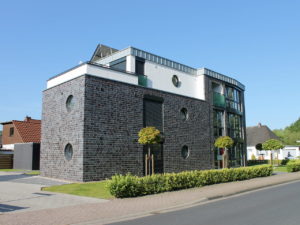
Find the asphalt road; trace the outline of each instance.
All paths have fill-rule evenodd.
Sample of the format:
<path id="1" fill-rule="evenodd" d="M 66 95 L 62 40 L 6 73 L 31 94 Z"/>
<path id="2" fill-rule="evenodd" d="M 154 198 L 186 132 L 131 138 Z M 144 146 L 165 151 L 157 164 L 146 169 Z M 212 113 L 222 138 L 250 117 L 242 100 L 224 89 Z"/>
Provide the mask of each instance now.
<path id="1" fill-rule="evenodd" d="M 159 213 L 155 215 L 134 220 L 117 223 L 113 225 L 151 225 L 155 224 L 160 225 L 300 225 L 300 182 L 296 182 L 288 184 L 253 192 L 234 197 L 212 202 L 194 207 L 162 214 Z"/>

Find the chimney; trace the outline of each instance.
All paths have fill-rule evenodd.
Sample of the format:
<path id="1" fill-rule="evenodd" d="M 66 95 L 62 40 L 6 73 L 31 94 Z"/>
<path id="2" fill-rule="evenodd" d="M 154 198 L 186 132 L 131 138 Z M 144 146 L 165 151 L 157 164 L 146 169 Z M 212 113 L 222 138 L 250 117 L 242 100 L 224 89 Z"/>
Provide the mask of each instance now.
<path id="1" fill-rule="evenodd" d="M 24 120 L 25 122 L 29 122 L 31 119 L 31 117 L 27 116 L 26 116 Z"/>
<path id="2" fill-rule="evenodd" d="M 259 127 L 263 126 L 262 125 L 259 121 L 258 126 Z"/>

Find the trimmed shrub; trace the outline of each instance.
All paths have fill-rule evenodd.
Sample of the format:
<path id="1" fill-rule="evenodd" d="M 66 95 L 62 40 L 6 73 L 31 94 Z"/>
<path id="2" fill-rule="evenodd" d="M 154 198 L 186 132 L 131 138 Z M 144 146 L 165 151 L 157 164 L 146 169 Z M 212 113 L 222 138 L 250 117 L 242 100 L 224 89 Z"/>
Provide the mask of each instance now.
<path id="1" fill-rule="evenodd" d="M 283 159 L 282 161 L 281 159 L 280 165 L 287 165 L 287 164 L 289 161 L 289 159 Z"/>
<path id="2" fill-rule="evenodd" d="M 300 160 L 290 160 L 287 164 L 287 171 L 290 172 L 295 172 L 300 171 Z"/>
<path id="3" fill-rule="evenodd" d="M 204 186 L 213 184 L 236 181 L 244 180 L 259 177 L 263 177 L 272 175 L 274 169 L 269 165 L 260 165 L 262 166 L 246 167 L 236 168 L 216 170 L 190 171 L 186 171 L 178 173 L 155 174 L 151 176 L 139 177 L 130 174 L 122 175 L 115 175 L 108 183 L 108 187 L 112 195 L 119 198 L 133 197 L 159 193 L 168 191 L 172 191 L 191 188 Z"/>

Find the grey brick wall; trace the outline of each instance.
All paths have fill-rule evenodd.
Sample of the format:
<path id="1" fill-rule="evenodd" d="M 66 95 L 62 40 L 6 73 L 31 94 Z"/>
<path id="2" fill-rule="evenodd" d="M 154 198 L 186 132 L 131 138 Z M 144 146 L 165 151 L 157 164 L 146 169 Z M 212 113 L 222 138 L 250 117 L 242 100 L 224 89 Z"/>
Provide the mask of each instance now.
<path id="1" fill-rule="evenodd" d="M 143 147 L 137 143 L 138 136 L 138 132 L 143 126 L 143 99 L 145 95 L 149 95 L 163 98 L 164 130 L 165 140 L 163 149 L 164 161 L 164 172 L 177 172 L 185 170 L 206 169 L 210 169 L 212 164 L 210 126 L 210 118 L 209 105 L 207 102 L 155 90 L 108 80 L 91 76 L 86 76 L 85 105 L 85 130 L 84 137 L 85 141 L 84 162 L 84 180 L 97 180 L 106 178 L 116 173 L 125 173 L 130 172 L 141 176 L 143 172 Z M 190 150 L 190 157 L 184 160 L 181 156 L 181 147 L 186 144 Z M 189 118 L 186 122 L 180 119 L 180 111 L 184 106 L 189 112 Z"/>
<path id="2" fill-rule="evenodd" d="M 41 175 L 44 176 L 77 181 L 83 181 L 83 141 L 84 119 L 84 92 L 85 78 L 83 76 L 44 91 L 43 96 L 42 125 L 41 145 L 40 166 Z M 73 159 L 69 161 L 64 158 L 64 148 L 69 142 L 73 147 Z M 73 95 L 75 102 L 73 110 L 69 113 L 66 108 L 66 101 L 69 95 Z"/>
<path id="3" fill-rule="evenodd" d="M 164 163 L 164 172 L 177 172 L 185 170 L 208 169 L 212 167 L 212 147 L 210 115 L 210 106 L 207 102 L 138 86 L 126 84 L 101 78 L 85 75 L 45 91 L 43 98 L 41 161 L 41 174 L 46 176 L 79 181 L 89 181 L 105 179 L 117 173 L 125 173 L 130 172 L 137 175 L 143 175 L 143 147 L 137 143 L 138 132 L 143 126 L 143 99 L 145 95 L 149 95 L 163 98 L 164 130 L 165 140 L 163 149 Z M 65 145 L 70 142 L 73 146 L 74 152 L 73 159 L 69 161 L 65 160 L 63 152 Z M 69 114 L 65 107 L 66 99 L 71 94 L 76 98 L 74 109 Z M 181 147 L 186 144 L 190 150 L 190 156 L 186 159 L 181 158 Z M 189 114 L 189 120 L 183 121 L 180 117 L 180 110 L 184 106 Z"/>

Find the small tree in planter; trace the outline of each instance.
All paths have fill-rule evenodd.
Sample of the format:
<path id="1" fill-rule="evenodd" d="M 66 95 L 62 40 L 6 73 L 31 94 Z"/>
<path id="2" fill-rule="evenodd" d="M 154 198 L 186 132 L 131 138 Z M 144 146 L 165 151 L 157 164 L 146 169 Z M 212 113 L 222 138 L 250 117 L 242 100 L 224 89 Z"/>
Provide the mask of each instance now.
<path id="1" fill-rule="evenodd" d="M 152 174 L 154 174 L 154 159 L 152 155 L 151 157 L 151 145 L 160 143 L 161 141 L 161 134 L 159 130 L 154 127 L 145 127 L 140 130 L 138 134 L 139 138 L 138 141 L 140 144 L 147 145 L 148 147 L 148 154 L 146 155 L 145 164 L 145 175 L 150 175 L 150 161 L 152 161 Z"/>
<path id="2" fill-rule="evenodd" d="M 278 150 L 283 148 L 284 146 L 281 141 L 274 139 L 270 139 L 266 141 L 262 144 L 262 149 L 268 151 L 270 151 L 270 162 L 273 166 L 273 155 L 272 151 L 274 150 Z"/>
<path id="3" fill-rule="evenodd" d="M 228 168 L 228 148 L 232 147 L 234 143 L 233 139 L 228 136 L 222 136 L 218 138 L 217 138 L 214 144 L 215 147 L 224 149 L 224 152 L 222 156 L 223 162 L 223 168 Z"/>

